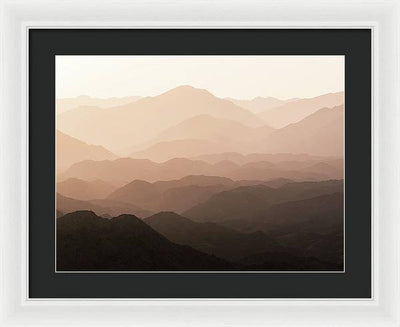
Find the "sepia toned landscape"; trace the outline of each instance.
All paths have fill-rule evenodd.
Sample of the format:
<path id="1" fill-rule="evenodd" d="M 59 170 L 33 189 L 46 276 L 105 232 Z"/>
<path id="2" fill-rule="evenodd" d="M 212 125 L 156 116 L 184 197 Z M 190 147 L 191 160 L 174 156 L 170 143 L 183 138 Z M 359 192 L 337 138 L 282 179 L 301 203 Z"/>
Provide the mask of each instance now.
<path id="1" fill-rule="evenodd" d="M 285 271 L 290 272 L 313 271 L 342 271 L 344 239 L 344 59 L 339 56 L 260 56 L 256 57 L 202 56 L 140 56 L 83 58 L 78 56 L 56 56 L 56 215 L 57 271 Z"/>

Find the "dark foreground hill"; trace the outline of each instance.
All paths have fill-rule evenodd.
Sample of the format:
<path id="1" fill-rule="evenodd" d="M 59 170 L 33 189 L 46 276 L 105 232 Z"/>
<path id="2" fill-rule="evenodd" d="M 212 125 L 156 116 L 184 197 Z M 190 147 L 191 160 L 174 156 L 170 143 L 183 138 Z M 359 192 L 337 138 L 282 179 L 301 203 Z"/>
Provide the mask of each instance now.
<path id="1" fill-rule="evenodd" d="M 334 263 L 322 260 L 315 257 L 308 257 L 298 256 L 285 252 L 267 252 L 254 255 L 244 258 L 238 263 L 242 270 L 251 271 L 339 271 L 343 270 L 343 265 L 340 263 Z"/>
<path id="2" fill-rule="evenodd" d="M 342 192 L 323 195 L 309 199 L 287 202 L 274 205 L 268 208 L 249 219 L 237 219 L 223 222 L 225 225 L 243 232 L 247 232 L 262 231 L 270 237 L 276 240 L 288 250 L 292 253 L 298 255 L 305 257 L 315 257 L 325 261 L 334 262 L 340 264 L 343 262 L 343 249 L 344 245 L 343 228 L 344 219 L 343 216 L 344 205 Z"/>
<path id="3" fill-rule="evenodd" d="M 248 233 L 242 233 L 232 229 L 212 223 L 202 223 L 194 222 L 173 212 L 161 212 L 145 219 L 143 221 L 171 241 L 175 243 L 188 245 L 200 251 L 215 255 L 224 259 L 236 261 L 247 256 L 267 251 L 283 251 L 283 247 L 281 246 L 272 238 L 259 231 Z"/>
<path id="4" fill-rule="evenodd" d="M 158 233 L 139 219 L 132 215 L 123 215 L 110 219 L 102 218 L 90 211 L 77 211 L 61 217 L 57 220 L 57 270 L 62 271 L 120 271 L 149 270 L 153 271 L 174 270 L 232 270 L 231 264 L 214 256 L 197 251 L 188 246 L 174 244 Z"/>

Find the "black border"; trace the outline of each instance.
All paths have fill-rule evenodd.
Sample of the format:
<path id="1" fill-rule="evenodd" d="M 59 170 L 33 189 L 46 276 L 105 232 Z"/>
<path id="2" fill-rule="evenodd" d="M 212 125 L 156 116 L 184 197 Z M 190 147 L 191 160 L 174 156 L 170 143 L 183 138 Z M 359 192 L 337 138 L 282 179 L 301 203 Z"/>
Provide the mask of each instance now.
<path id="1" fill-rule="evenodd" d="M 365 29 L 151 29 L 30 29 L 29 34 L 29 223 L 29 298 L 371 298 L 371 29 Z M 54 175 L 55 147 L 55 56 L 60 54 L 125 55 L 131 54 L 152 55 L 170 54 L 215 55 L 345 55 L 345 123 L 346 142 L 345 171 L 346 254 L 345 273 L 178 273 L 126 273 L 122 274 L 76 273 L 54 273 L 55 179 Z"/>

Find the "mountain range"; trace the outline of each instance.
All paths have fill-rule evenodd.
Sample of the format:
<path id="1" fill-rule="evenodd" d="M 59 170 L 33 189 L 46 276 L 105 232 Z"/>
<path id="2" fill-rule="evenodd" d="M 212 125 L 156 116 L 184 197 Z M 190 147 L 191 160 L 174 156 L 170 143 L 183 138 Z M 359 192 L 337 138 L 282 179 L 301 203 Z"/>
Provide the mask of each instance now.
<path id="1" fill-rule="evenodd" d="M 340 270 L 342 265 L 325 261 L 312 256 L 308 257 L 301 256 L 288 252 L 274 240 L 261 232 L 251 233 L 242 233 L 223 227 L 209 223 L 204 224 L 192 222 L 188 219 L 172 213 L 165 212 L 157 214 L 142 221 L 133 215 L 122 215 L 109 219 L 102 218 L 90 211 L 77 211 L 58 218 L 57 223 L 57 271 L 183 271 L 272 270 Z M 164 237 L 159 231 L 169 236 Z M 192 246 L 185 244 L 189 242 Z M 212 253 L 217 253 L 218 257 Z"/>
<path id="2" fill-rule="evenodd" d="M 259 153 L 305 153 L 313 155 L 343 156 L 343 92 L 327 94 L 315 98 L 291 100 L 257 115 L 252 112 L 237 105 L 230 100 L 217 98 L 207 91 L 187 86 L 181 86 L 154 97 L 146 97 L 120 105 L 105 108 L 95 107 L 76 107 L 58 115 L 57 123 L 60 142 L 69 143 L 70 152 L 80 152 L 73 149 L 87 143 L 98 145 L 92 156 L 84 159 L 102 160 L 117 157 L 109 149 L 123 156 L 162 162 L 175 158 L 188 158 L 230 152 L 236 152 L 244 154 Z M 64 169 L 83 158 L 68 155 L 69 160 L 60 163 L 60 169 Z M 71 139 L 83 144 L 74 146 L 72 141 L 62 141 L 68 137 L 65 133 L 72 135 Z M 96 152 L 107 152 L 108 154 L 98 154 Z M 277 123 L 279 119 L 287 119 Z"/>
<path id="3" fill-rule="evenodd" d="M 129 183 L 136 179 L 151 182 L 179 179 L 189 175 L 201 175 L 226 177 L 235 180 L 250 180 L 267 181 L 272 179 L 281 178 L 296 180 L 314 180 L 341 179 L 343 175 L 343 164 L 340 158 L 315 159 L 296 161 L 297 157 L 283 156 L 289 160 L 272 163 L 263 159 L 263 155 L 254 155 L 252 158 L 259 161 L 250 162 L 240 165 L 230 161 L 223 161 L 213 164 L 205 161 L 180 158 L 176 158 L 160 163 L 154 162 L 147 159 L 138 159 L 124 158 L 113 160 L 96 161 L 92 160 L 86 160 L 74 164 L 64 172 L 58 174 L 58 181 L 62 181 L 70 178 L 74 178 L 92 181 L 98 179 L 99 175 L 103 181 L 119 186 Z M 311 167 L 318 165 L 315 172 Z"/>
<path id="4" fill-rule="evenodd" d="M 111 108 L 76 108 L 65 112 L 57 116 L 57 125 L 60 130 L 70 135 L 94 144 L 101 144 L 117 153 L 152 139 L 168 128 L 194 116 L 203 115 L 211 115 L 217 118 L 235 120 L 249 126 L 261 126 L 265 123 L 253 113 L 234 104 L 230 101 L 218 98 L 207 91 L 189 86 L 181 86 L 157 96 L 143 98 L 131 103 Z M 84 130 L 80 126 L 85 126 Z"/>
<path id="5" fill-rule="evenodd" d="M 227 178 L 216 176 L 208 176 L 198 175 L 196 176 L 187 176 L 178 180 L 164 181 L 160 181 L 152 183 L 140 180 L 135 180 L 119 188 L 110 194 L 107 198 L 116 201 L 130 203 L 138 207 L 153 211 L 171 211 L 179 213 L 189 209 L 198 204 L 206 201 L 213 195 L 223 191 L 246 185 L 255 185 L 262 184 L 277 187 L 292 181 L 283 179 L 272 180 L 267 182 L 261 181 L 234 181 Z"/>
<path id="6" fill-rule="evenodd" d="M 344 229 L 344 92 L 331 93 L 312 98 L 285 100 L 259 97 L 249 100 L 216 97 L 208 91 L 186 85 L 177 87 L 159 95 L 150 97 L 94 98 L 85 96 L 57 100 L 56 165 L 57 271 L 261 271 L 338 271 L 343 269 Z"/>
<path id="7" fill-rule="evenodd" d="M 305 153 L 313 155 L 332 156 L 341 156 L 343 152 L 343 105 L 331 108 L 323 108 L 318 110 L 295 123 L 290 124 L 280 129 L 275 129 L 266 125 L 255 128 L 248 127 L 234 121 L 223 119 L 217 119 L 207 115 L 197 116 L 184 121 L 179 124 L 168 129 L 149 142 L 149 146 L 141 151 L 131 153 L 130 156 L 134 158 L 146 158 L 154 161 L 161 162 L 177 157 L 183 157 L 187 158 L 205 155 L 229 152 L 249 153 Z"/>

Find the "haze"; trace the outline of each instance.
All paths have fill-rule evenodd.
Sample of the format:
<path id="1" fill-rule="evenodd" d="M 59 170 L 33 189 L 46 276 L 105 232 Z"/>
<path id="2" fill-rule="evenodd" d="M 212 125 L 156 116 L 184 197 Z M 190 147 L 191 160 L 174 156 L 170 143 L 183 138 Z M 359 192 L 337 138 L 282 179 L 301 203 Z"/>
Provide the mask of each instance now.
<path id="1" fill-rule="evenodd" d="M 343 271 L 344 227 L 344 124 L 345 104 L 344 83 L 344 57 L 337 56 L 102 56 L 57 56 L 56 145 L 56 163 L 57 271 Z"/>
<path id="2" fill-rule="evenodd" d="M 58 99 L 85 95 L 102 98 L 132 96 L 155 96 L 180 85 L 190 85 L 197 88 L 206 89 L 218 97 L 233 97 L 237 99 L 248 99 L 256 97 L 274 97 L 282 99 L 314 97 L 323 94 L 344 91 L 344 56 L 70 56 L 57 55 L 56 60 L 56 95 Z"/>

